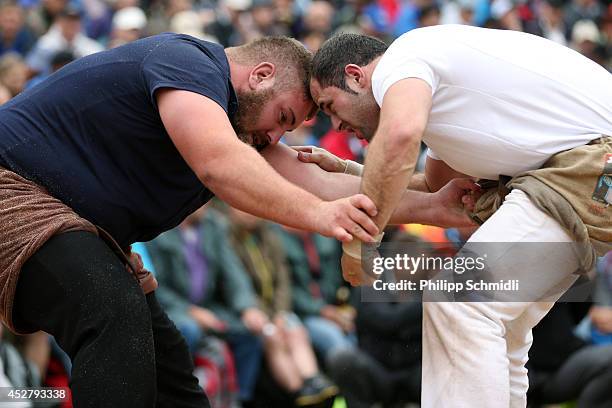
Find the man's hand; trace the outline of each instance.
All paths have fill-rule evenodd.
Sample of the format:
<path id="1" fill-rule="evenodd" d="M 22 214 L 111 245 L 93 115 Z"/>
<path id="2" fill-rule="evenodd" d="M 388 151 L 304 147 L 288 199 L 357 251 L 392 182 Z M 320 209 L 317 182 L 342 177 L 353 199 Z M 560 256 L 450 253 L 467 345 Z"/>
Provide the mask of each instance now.
<path id="1" fill-rule="evenodd" d="M 264 326 L 269 323 L 269 319 L 267 315 L 262 311 L 257 308 L 253 307 L 244 310 L 242 314 L 242 321 L 249 331 L 256 334 L 261 334 Z"/>
<path id="2" fill-rule="evenodd" d="M 435 193 L 431 193 L 431 224 L 443 227 L 467 227 L 476 225 L 472 219 L 468 216 L 468 212 L 473 210 L 475 204 L 481 194 L 481 189 L 474 181 L 468 178 L 452 180 L 442 188 Z"/>
<path id="3" fill-rule="evenodd" d="M 329 237 L 333 237 L 343 242 L 348 242 L 352 241 L 354 237 L 365 242 L 375 242 L 373 237 L 379 233 L 378 228 L 371 218 L 376 215 L 377 211 L 372 201 L 366 196 L 362 194 L 358 194 L 353 196 L 329 202 L 321 202 L 315 212 L 317 228 L 316 232 Z"/>
<path id="4" fill-rule="evenodd" d="M 594 326 L 601 332 L 607 334 L 612 333 L 612 307 L 597 306 L 593 306 L 589 311 L 589 315 L 591 319 Z"/>
<path id="5" fill-rule="evenodd" d="M 196 321 L 201 328 L 206 329 L 211 329 L 217 331 L 224 331 L 226 328 L 226 324 L 215 316 L 215 314 L 207 309 L 199 307 L 194 305 L 190 307 L 189 311 L 189 315 Z"/>
<path id="6" fill-rule="evenodd" d="M 346 169 L 347 163 L 346 161 L 336 156 L 324 149 L 313 146 L 293 146 L 292 148 L 298 152 L 298 159 L 303 162 L 317 164 L 322 169 L 328 172 L 337 173 L 344 173 Z"/>

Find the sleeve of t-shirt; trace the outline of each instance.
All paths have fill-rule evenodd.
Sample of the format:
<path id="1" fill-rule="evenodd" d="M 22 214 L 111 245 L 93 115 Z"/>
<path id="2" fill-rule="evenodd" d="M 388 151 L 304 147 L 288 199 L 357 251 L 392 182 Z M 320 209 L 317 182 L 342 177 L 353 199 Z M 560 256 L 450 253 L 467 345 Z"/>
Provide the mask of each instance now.
<path id="1" fill-rule="evenodd" d="M 374 97 L 378 105 L 382 107 L 384 96 L 390 87 L 401 80 L 409 78 L 418 78 L 423 80 L 431 87 L 433 96 L 439 82 L 439 77 L 415 47 L 406 46 L 400 37 L 397 44 L 393 44 L 382 57 L 375 69 L 372 78 L 372 89 Z"/>
<path id="2" fill-rule="evenodd" d="M 426 155 L 432 159 L 435 160 L 441 160 L 435 153 L 434 151 L 429 148 L 428 148 L 426 152 Z"/>
<path id="3" fill-rule="evenodd" d="M 185 38 L 175 37 L 167 40 L 155 48 L 143 61 L 142 70 L 146 86 L 153 104 L 156 106 L 155 92 L 161 88 L 170 88 L 194 92 L 202 95 L 216 102 L 227 112 L 229 100 L 229 93 L 228 76 L 213 58 L 210 50 L 203 49 L 202 45 Z M 211 44 L 211 48 L 217 46 Z"/>

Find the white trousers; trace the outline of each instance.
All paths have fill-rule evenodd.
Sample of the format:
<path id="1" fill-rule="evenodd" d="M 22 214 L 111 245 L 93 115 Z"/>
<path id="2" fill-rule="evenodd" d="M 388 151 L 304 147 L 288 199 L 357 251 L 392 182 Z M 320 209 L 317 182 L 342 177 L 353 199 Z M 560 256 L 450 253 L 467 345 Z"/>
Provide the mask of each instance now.
<path id="1" fill-rule="evenodd" d="M 424 302 L 423 333 L 422 406 L 426 408 L 450 407 L 491 408 L 525 407 L 528 384 L 526 364 L 532 341 L 531 329 L 544 317 L 555 303 L 549 302 Z M 499 210 L 477 230 L 468 242 L 571 242 L 572 240 L 556 221 L 538 209 L 521 190 L 513 190 L 506 198 Z M 567 290 L 577 278 L 573 273 L 578 265 L 577 256 L 569 250 L 541 257 L 547 264 L 547 271 L 555 270 L 552 280 L 549 272 L 544 284 L 561 292 Z M 495 277 L 495 264 L 509 266 L 517 259 L 506 259 L 502 256 L 489 266 Z M 525 268 L 537 279 L 540 266 L 537 262 L 529 262 Z"/>

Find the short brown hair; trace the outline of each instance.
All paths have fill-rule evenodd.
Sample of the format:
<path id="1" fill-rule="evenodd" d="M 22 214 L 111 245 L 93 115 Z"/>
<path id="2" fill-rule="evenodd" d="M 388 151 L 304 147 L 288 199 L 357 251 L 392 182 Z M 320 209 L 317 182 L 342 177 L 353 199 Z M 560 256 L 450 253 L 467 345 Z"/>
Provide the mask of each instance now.
<path id="1" fill-rule="evenodd" d="M 333 86 L 348 92 L 354 92 L 346 85 L 346 81 L 344 69 L 349 64 L 355 64 L 359 66 L 364 66 L 385 53 L 387 46 L 384 42 L 373 37 L 363 35 L 346 33 L 339 33 L 325 41 L 317 52 L 313 62 L 313 76 L 323 88 Z"/>
<path id="2" fill-rule="evenodd" d="M 254 40 L 244 45 L 228 49 L 228 53 L 233 61 L 242 65 L 256 65 L 262 62 L 271 62 L 277 67 L 277 71 L 282 69 L 296 72 L 303 87 L 305 100 L 310 98 L 309 84 L 311 75 L 311 70 L 313 54 L 308 50 L 298 41 L 292 38 L 281 36 L 274 36 L 270 37 L 265 37 Z M 288 84 L 281 83 L 281 86 L 285 85 L 289 85 L 294 82 L 290 80 Z"/>

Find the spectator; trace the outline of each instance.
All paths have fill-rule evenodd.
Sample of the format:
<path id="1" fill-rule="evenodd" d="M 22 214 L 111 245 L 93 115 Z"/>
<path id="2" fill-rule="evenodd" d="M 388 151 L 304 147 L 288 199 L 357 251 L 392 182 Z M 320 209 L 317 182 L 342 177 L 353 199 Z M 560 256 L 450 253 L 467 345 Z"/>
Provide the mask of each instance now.
<path id="1" fill-rule="evenodd" d="M 593 344 L 601 344 L 612 345 L 612 252 L 609 252 L 606 256 L 602 257 L 598 263 L 598 272 L 596 289 L 594 297 L 595 303 L 591 308 L 589 312 L 589 317 L 591 325 L 591 329 L 589 334 L 590 340 Z"/>
<path id="2" fill-rule="evenodd" d="M 264 311 L 269 319 L 263 330 L 264 347 L 267 363 L 275 380 L 282 388 L 293 396 L 296 405 L 303 406 L 319 404 L 337 394 L 337 388 L 321 375 L 306 331 L 297 316 L 291 312 L 291 286 L 278 227 L 251 215 L 235 209 L 230 209 L 230 218 L 233 224 L 232 239 L 233 245 L 250 277 L 257 294 L 259 308 Z"/>
<path id="3" fill-rule="evenodd" d="M 563 45 L 567 45 L 567 40 L 566 36 L 567 28 L 564 21 L 563 16 L 562 2 L 559 0 L 546 0 L 540 3 L 538 22 L 539 27 L 541 30 L 541 35 L 548 39 Z"/>
<path id="4" fill-rule="evenodd" d="M 566 4 L 565 11 L 565 23 L 570 33 L 573 28 L 575 23 L 581 20 L 586 20 L 595 21 L 604 15 L 604 9 L 601 3 L 597 0 L 571 0 Z"/>
<path id="5" fill-rule="evenodd" d="M 573 331 L 576 323 L 584 314 L 584 305 L 579 303 L 556 303 L 552 309 L 533 330 L 533 344 L 530 351 L 527 365 L 529 377 L 529 387 L 528 398 L 530 405 L 535 406 L 577 400 L 577 408 L 587 408 L 607 407 L 612 404 L 612 349 L 612 345 L 601 346 L 589 345 L 574 335 Z"/>
<path id="6" fill-rule="evenodd" d="M 332 354 L 329 361 L 331 378 L 338 383 L 351 408 L 365 408 L 379 402 L 385 406 L 400 402 L 419 403 L 421 390 L 422 319 L 423 311 L 420 292 L 406 293 L 411 299 L 406 299 L 390 291 L 378 291 L 367 285 L 359 289 L 361 301 L 357 307 L 356 327 L 359 347 L 353 350 L 341 350 Z M 443 229 L 435 227 L 410 224 L 395 230 L 385 230 L 388 238 L 380 249 L 380 255 L 389 258 L 395 257 L 400 249 L 405 255 L 418 257 L 426 254 L 431 257 L 444 256 L 451 245 L 446 242 Z M 410 271 L 410 276 L 381 274 L 381 279 L 388 282 L 404 279 L 418 281 L 427 271 Z"/>
<path id="7" fill-rule="evenodd" d="M 494 0 L 491 4 L 491 16 L 498 26 L 497 28 L 505 29 L 508 30 L 523 31 L 521 20 L 520 20 L 517 8 L 512 0 Z"/>
<path id="8" fill-rule="evenodd" d="M 13 53 L 6 54 L 0 58 L 0 82 L 10 93 L 12 98 L 13 97 L 20 93 L 24 88 L 27 81 L 27 67 L 19 54 Z"/>
<path id="9" fill-rule="evenodd" d="M 418 17 L 418 21 L 419 27 L 425 27 L 439 25 L 440 23 L 440 8 L 436 4 L 432 4 L 419 9 Z"/>
<path id="10" fill-rule="evenodd" d="M 138 8 L 140 4 L 140 0 L 86 0 L 81 3 L 84 9 L 83 18 L 83 25 L 87 36 L 91 38 L 105 43 L 110 40 L 114 15 L 123 9 L 128 8 Z"/>
<path id="11" fill-rule="evenodd" d="M 11 93 L 10 92 L 7 87 L 0 83 L 0 106 L 4 104 L 9 101 L 12 97 Z"/>
<path id="12" fill-rule="evenodd" d="M 456 1 L 449 1 L 443 2 L 441 9 L 441 24 L 461 24 L 470 25 L 474 24 L 474 18 L 475 0 L 458 0 Z"/>
<path id="13" fill-rule="evenodd" d="M 13 383 L 11 378 L 7 375 L 7 371 L 11 372 L 11 368 L 6 364 L 12 364 L 13 361 L 17 361 L 18 352 L 9 344 L 6 344 L 1 338 L 3 328 L 0 325 L 0 387 L 5 388 L 12 388 L 16 386 Z M 11 403 L 11 408 L 32 408 L 32 403 L 25 401 L 15 401 Z M 11 357 L 7 358 L 10 352 Z M 20 361 L 19 364 L 23 364 Z"/>
<path id="14" fill-rule="evenodd" d="M 302 31 L 308 33 L 319 33 L 327 36 L 331 33 L 334 14 L 334 8 L 329 2 L 321 0 L 316 0 L 311 2 L 306 11 L 303 17 L 303 24 Z"/>
<path id="15" fill-rule="evenodd" d="M 589 58 L 605 66 L 605 63 L 598 52 L 599 52 L 601 36 L 597 26 L 592 20 L 578 20 L 573 26 L 571 40 L 571 46 L 577 51 Z"/>
<path id="16" fill-rule="evenodd" d="M 399 15 L 394 27 L 394 36 L 397 37 L 409 31 L 418 27 L 419 9 L 436 4 L 433 0 L 410 0 L 401 5 Z"/>
<path id="17" fill-rule="evenodd" d="M 250 12 L 251 18 L 251 28 L 249 36 L 246 41 L 249 41 L 263 36 L 288 35 L 289 33 L 285 25 L 284 25 L 278 21 L 273 2 L 272 0 L 253 0 L 252 3 Z"/>
<path id="18" fill-rule="evenodd" d="M 115 13 L 112 19 L 112 30 L 110 36 L 110 40 L 108 48 L 113 48 L 139 39 L 145 37 L 145 29 L 147 25 L 147 18 L 143 10 L 137 7 L 128 7 L 121 9 Z"/>
<path id="19" fill-rule="evenodd" d="M 53 73 L 76 59 L 71 51 L 60 51 L 55 54 L 51 60 L 51 73 L 44 73 L 40 74 L 33 78 L 27 83 L 26 88 L 32 87 L 42 82 Z"/>
<path id="20" fill-rule="evenodd" d="M 227 220 L 218 210 L 202 208 L 186 218 L 179 227 L 165 233 L 146 245 L 153 262 L 159 284 L 157 296 L 168 314 L 182 333 L 192 351 L 197 349 L 204 335 L 214 335 L 227 341 L 235 357 L 239 388 L 239 396 L 242 401 L 251 401 L 261 362 L 262 348 L 259 336 L 267 319 L 263 313 L 257 309 L 254 292 L 240 261 L 229 244 Z"/>
<path id="21" fill-rule="evenodd" d="M 0 2 L 0 56 L 7 52 L 16 52 L 23 56 L 25 56 L 35 42 L 35 37 L 24 25 L 24 13 L 22 8 L 16 2 L 10 1 Z"/>
<path id="22" fill-rule="evenodd" d="M 0 373 L 0 382 L 3 386 L 32 388 L 30 387 L 40 387 L 42 383 L 42 379 L 39 368 L 36 364 L 26 358 L 12 343 L 1 338 L 4 327 L 0 325 L 0 367 L 2 370 Z M 28 404 L 23 406 L 32 406 Z"/>
<path id="23" fill-rule="evenodd" d="M 149 16 L 147 32 L 152 35 L 168 31 L 172 17 L 181 12 L 193 10 L 193 4 L 192 0 L 169 0 L 161 2 L 156 2 L 149 11 Z"/>
<path id="24" fill-rule="evenodd" d="M 282 24 L 288 29 L 293 29 L 296 22 L 300 18 L 300 13 L 299 6 L 297 6 L 293 0 L 274 0 L 274 5 L 277 16 L 277 20 Z M 293 37 L 299 36 L 292 32 Z"/>
<path id="25" fill-rule="evenodd" d="M 237 397 L 238 387 L 235 370 L 235 364 L 233 356 L 226 343 L 217 337 L 202 335 L 197 345 L 192 345 L 192 351 L 195 368 L 193 374 L 198 379 L 199 385 L 203 388 L 210 403 L 212 408 L 239 408 Z M 155 274 L 155 269 L 146 245 L 143 243 L 139 242 L 132 245 L 132 250 L 140 255 L 145 268 Z"/>
<path id="26" fill-rule="evenodd" d="M 608 61 L 605 66 L 612 73 L 612 3 L 610 3 L 607 14 L 602 18 L 601 23 L 601 30 L 603 37 L 603 43 L 605 47 Z"/>
<path id="27" fill-rule="evenodd" d="M 340 267 L 340 249 L 337 241 L 319 235 L 301 231 L 284 229 L 282 237 L 286 254 L 291 273 L 293 305 L 293 309 L 305 324 L 316 352 L 325 360 L 332 351 L 343 348 L 353 348 L 356 342 L 354 331 L 354 309 L 348 306 L 343 307 L 339 305 L 338 295 L 340 288 L 344 288 L 342 281 Z"/>
<path id="28" fill-rule="evenodd" d="M 220 43 L 226 47 L 242 44 L 247 36 L 247 29 L 244 22 L 247 11 L 251 5 L 251 0 L 220 0 L 217 10 L 216 19 L 210 26 L 210 33 L 219 39 Z"/>
<path id="29" fill-rule="evenodd" d="M 68 0 L 40 0 L 38 4 L 28 12 L 26 19 L 27 25 L 29 27 L 33 30 L 36 36 L 41 36 L 48 32 L 49 30 L 63 10 L 68 6 L 69 2 Z"/>
<path id="30" fill-rule="evenodd" d="M 199 14 L 194 11 L 182 11 L 173 16 L 170 22 L 170 30 L 173 32 L 185 34 L 204 40 L 219 43 L 218 39 L 211 35 L 206 33 L 203 29 L 203 23 Z"/>
<path id="31" fill-rule="evenodd" d="M 422 305 L 418 302 L 395 302 L 391 299 L 385 302 L 380 299 L 380 294 L 377 294 L 379 302 L 359 302 L 356 325 L 359 339 L 359 348 L 338 350 L 332 353 L 328 361 L 331 378 L 337 383 L 351 408 L 367 408 L 376 403 L 388 404 L 403 402 L 419 403 L 421 388 L 421 335 Z M 361 291 L 373 289 L 364 287 Z"/>
<path id="32" fill-rule="evenodd" d="M 73 52 L 76 58 L 79 58 L 105 49 L 99 43 L 85 36 L 81 31 L 81 16 L 80 11 L 72 7 L 67 7 L 59 13 L 55 22 L 48 32 L 40 38 L 27 58 L 27 62 L 31 70 L 37 73 L 49 73 L 51 69 L 51 59 L 58 51 L 69 50 Z"/>

